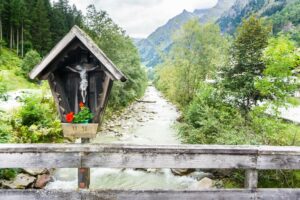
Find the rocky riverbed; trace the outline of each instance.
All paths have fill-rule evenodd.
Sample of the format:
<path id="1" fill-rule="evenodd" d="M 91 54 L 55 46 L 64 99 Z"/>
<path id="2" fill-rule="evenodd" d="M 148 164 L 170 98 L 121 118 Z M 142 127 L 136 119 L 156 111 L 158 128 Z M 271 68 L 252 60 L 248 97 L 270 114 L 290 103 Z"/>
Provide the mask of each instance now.
<path id="1" fill-rule="evenodd" d="M 93 141 L 93 143 L 119 143 L 142 144 L 151 144 L 155 145 L 160 144 L 181 144 L 177 136 L 176 131 L 173 126 L 174 126 L 179 115 L 179 114 L 175 106 L 168 102 L 154 87 L 149 86 L 143 98 L 130 105 L 121 115 L 112 117 L 112 119 L 103 123 L 101 131 Z"/>
<path id="2" fill-rule="evenodd" d="M 53 170 L 43 169 L 38 169 L 26 168 L 21 170 L 21 172 L 17 174 L 15 178 L 12 180 L 0 180 L 0 188 L 9 189 L 29 189 L 33 188 L 40 189 L 44 188 L 52 179 L 51 176 L 51 172 L 53 172 Z"/>
<path id="3" fill-rule="evenodd" d="M 154 87 L 150 86 L 146 91 L 145 96 L 141 99 L 135 102 L 121 113 L 121 115 L 115 116 L 110 120 L 105 122 L 102 126 L 102 130 L 92 142 L 95 143 L 101 143 L 144 144 L 150 145 L 165 144 L 181 144 L 174 127 L 179 114 L 175 106 L 166 100 Z M 91 188 L 94 189 L 201 189 L 215 187 L 215 181 L 212 180 L 212 174 L 203 172 L 198 170 L 174 169 L 91 169 Z M 57 189 L 61 188 L 68 189 L 73 189 L 77 188 L 77 169 L 60 169 L 55 172 L 55 181 L 51 183 L 46 187 L 49 189 Z"/>

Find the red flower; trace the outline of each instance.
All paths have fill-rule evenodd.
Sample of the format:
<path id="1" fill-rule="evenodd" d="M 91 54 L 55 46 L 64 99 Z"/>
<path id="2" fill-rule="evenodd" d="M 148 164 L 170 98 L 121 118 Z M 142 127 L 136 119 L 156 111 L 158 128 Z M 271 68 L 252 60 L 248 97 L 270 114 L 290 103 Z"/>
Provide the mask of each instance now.
<path id="1" fill-rule="evenodd" d="M 80 102 L 79 105 L 80 108 L 83 108 L 85 106 L 83 102 Z"/>
<path id="2" fill-rule="evenodd" d="M 75 113 L 71 112 L 67 114 L 65 118 L 67 119 L 65 120 L 69 123 L 73 123 L 72 122 L 74 119 L 74 114 Z"/>

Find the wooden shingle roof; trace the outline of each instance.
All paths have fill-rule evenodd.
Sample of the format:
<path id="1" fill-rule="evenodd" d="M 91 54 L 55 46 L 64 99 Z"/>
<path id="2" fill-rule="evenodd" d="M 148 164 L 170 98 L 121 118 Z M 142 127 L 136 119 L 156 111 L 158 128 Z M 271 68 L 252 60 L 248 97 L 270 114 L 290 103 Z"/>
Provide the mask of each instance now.
<path id="1" fill-rule="evenodd" d="M 105 54 L 95 43 L 88 35 L 77 26 L 74 26 L 66 36 L 58 43 L 42 61 L 30 72 L 29 76 L 32 80 L 33 79 L 37 78 L 50 64 L 76 37 L 99 61 L 100 61 L 111 76 L 113 80 L 117 80 L 126 81 L 126 77 L 125 76 L 113 63 Z"/>

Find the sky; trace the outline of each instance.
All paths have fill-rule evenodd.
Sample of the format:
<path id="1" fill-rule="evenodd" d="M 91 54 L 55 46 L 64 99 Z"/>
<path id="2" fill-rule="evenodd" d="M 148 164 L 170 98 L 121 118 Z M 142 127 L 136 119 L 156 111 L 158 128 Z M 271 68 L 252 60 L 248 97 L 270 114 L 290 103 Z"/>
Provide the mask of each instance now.
<path id="1" fill-rule="evenodd" d="M 189 11 L 193 11 L 200 8 L 208 8 L 212 7 L 216 4 L 218 0 L 69 0 L 70 4 L 75 4 L 77 8 L 78 8 L 84 12 L 88 5 L 93 4 L 99 9 L 107 11 L 111 18 L 121 27 L 126 30 L 127 34 L 132 37 L 139 38 L 145 38 L 154 31 L 160 26 L 164 25 L 168 20 L 175 16 L 179 14 L 185 9 Z"/>

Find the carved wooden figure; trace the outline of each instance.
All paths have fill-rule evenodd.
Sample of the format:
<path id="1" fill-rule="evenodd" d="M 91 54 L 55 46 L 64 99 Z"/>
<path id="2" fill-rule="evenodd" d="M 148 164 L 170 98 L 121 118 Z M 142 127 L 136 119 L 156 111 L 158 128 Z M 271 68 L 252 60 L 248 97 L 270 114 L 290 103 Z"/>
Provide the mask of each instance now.
<path id="1" fill-rule="evenodd" d="M 79 103 L 84 102 L 94 115 L 92 123 L 99 123 L 103 115 L 113 83 L 116 80 L 126 81 L 126 78 L 123 74 L 92 40 L 88 35 L 75 25 L 71 30 L 51 51 L 30 73 L 30 78 L 33 79 L 37 78 L 41 80 L 48 80 L 54 98 L 56 102 L 57 108 L 60 114 L 60 118 L 63 123 L 66 123 L 65 115 L 70 112 L 79 113 Z"/>

